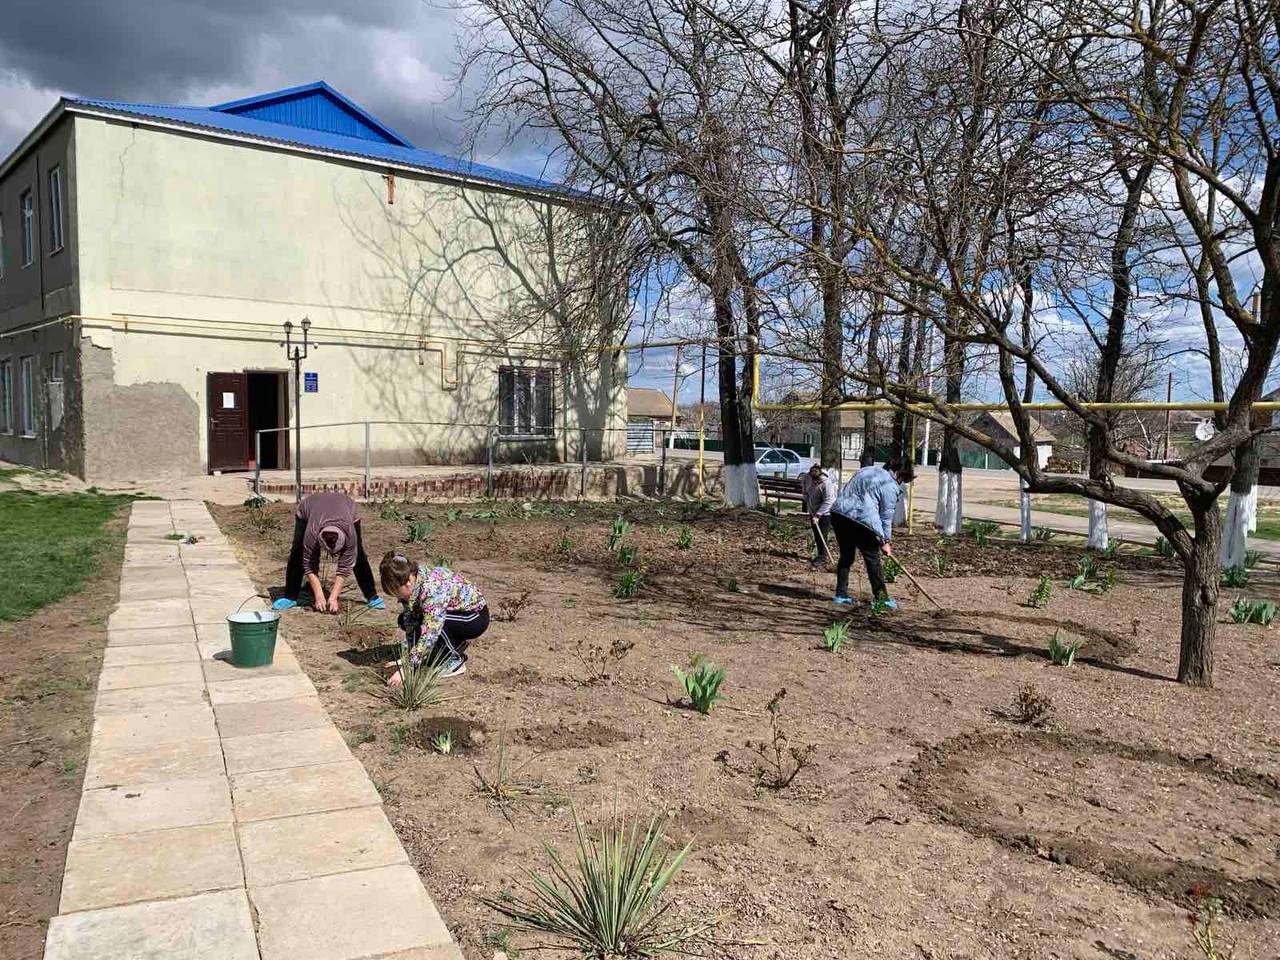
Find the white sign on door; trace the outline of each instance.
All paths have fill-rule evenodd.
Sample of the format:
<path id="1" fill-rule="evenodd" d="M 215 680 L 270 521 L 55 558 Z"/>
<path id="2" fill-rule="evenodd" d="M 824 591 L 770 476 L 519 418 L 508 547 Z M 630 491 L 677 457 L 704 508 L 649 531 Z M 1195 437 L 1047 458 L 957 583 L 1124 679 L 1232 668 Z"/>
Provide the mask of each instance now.
<path id="1" fill-rule="evenodd" d="M 222 409 L 235 409 L 235 396 L 234 392 L 223 392 L 222 397 Z"/>

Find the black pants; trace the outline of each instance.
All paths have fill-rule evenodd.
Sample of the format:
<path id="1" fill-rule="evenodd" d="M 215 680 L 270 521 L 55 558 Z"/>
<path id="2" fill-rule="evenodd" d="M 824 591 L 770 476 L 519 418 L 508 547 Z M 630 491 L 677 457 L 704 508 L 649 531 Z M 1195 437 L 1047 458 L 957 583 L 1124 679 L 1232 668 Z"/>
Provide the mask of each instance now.
<path id="1" fill-rule="evenodd" d="M 296 602 L 300 594 L 304 576 L 303 561 L 303 543 L 306 526 L 305 521 L 295 518 L 295 533 L 286 571 L 285 597 Z M 354 566 L 353 573 L 366 600 L 371 600 L 378 596 L 371 567 L 362 544 L 361 527 L 360 521 L 355 522 L 355 532 L 357 547 L 357 556 Z"/>
<path id="2" fill-rule="evenodd" d="M 429 668 L 440 666 L 452 655 L 465 661 L 467 648 L 470 642 L 483 634 L 490 623 L 490 615 L 487 605 L 474 610 L 459 610 L 446 613 L 443 626 L 424 661 Z M 407 629 L 402 648 L 407 652 L 416 645 L 420 637 L 421 621 L 415 618 L 412 623 L 405 623 L 408 612 L 401 614 L 400 625 Z"/>
<path id="3" fill-rule="evenodd" d="M 838 571 L 846 572 L 852 567 L 856 554 L 861 553 L 865 563 L 873 599 L 888 595 L 880 563 L 881 543 L 879 536 L 867 526 L 842 515 L 832 513 L 832 523 L 839 547 Z"/>

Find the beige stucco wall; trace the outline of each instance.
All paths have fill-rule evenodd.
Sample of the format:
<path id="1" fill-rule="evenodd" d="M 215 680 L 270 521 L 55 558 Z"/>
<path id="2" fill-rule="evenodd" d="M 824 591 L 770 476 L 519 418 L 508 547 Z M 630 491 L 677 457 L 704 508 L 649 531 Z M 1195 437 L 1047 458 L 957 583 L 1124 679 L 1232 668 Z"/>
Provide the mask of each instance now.
<path id="1" fill-rule="evenodd" d="M 282 321 L 311 318 L 319 346 L 302 367 L 319 375 L 319 393 L 302 395 L 302 424 L 355 420 L 448 421 L 449 427 L 374 427 L 376 462 L 474 460 L 497 413 L 497 367 L 507 363 L 557 366 L 557 454 L 577 459 L 579 427 L 609 428 L 591 438 L 591 456 L 615 456 L 625 445 L 624 357 L 589 351 L 583 361 L 565 366 L 556 330 L 539 301 L 562 288 L 548 281 L 544 220 L 550 216 L 559 245 L 572 235 L 579 213 L 538 200 L 396 174 L 392 204 L 382 170 L 80 116 L 76 122 L 80 302 L 82 315 L 169 318 L 165 323 L 134 321 L 126 331 L 87 319 L 83 325 L 85 350 L 94 349 L 96 370 L 111 370 L 96 394 L 151 406 L 166 429 L 193 431 L 197 462 L 206 460 L 206 375 L 210 372 L 288 369 L 278 330 Z M 173 441 L 146 446 L 145 430 L 132 430 L 130 450 L 87 457 L 91 475 L 136 471 L 139 460 L 154 455 L 159 471 L 188 472 L 191 457 L 173 457 Z M 362 462 L 363 427 L 304 433 L 304 466 Z M 86 403 L 86 444 L 105 446 L 119 419 Z"/>

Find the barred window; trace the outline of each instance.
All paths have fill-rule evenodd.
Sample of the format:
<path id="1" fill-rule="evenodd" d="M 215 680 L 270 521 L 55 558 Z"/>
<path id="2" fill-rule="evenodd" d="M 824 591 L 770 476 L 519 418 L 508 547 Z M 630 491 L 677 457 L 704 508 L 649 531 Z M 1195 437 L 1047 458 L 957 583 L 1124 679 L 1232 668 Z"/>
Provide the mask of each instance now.
<path id="1" fill-rule="evenodd" d="M 500 367 L 498 372 L 499 400 L 499 433 L 504 436 L 545 436 L 553 433 L 553 369 L 547 368 Z"/>

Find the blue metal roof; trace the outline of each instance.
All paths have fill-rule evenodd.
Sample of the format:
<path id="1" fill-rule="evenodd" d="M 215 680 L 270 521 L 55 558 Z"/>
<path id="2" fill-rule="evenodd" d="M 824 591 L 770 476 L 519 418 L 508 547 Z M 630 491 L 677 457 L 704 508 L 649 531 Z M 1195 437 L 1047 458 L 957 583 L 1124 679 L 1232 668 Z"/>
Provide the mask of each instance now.
<path id="1" fill-rule="evenodd" d="M 78 108 L 162 122 L 249 138 L 262 142 L 318 150 L 371 161 L 379 161 L 517 189 L 553 193 L 572 198 L 599 202 L 599 198 L 561 184 L 417 148 L 322 81 L 211 107 L 135 103 L 87 98 L 66 97 L 62 102 L 72 109 Z"/>

